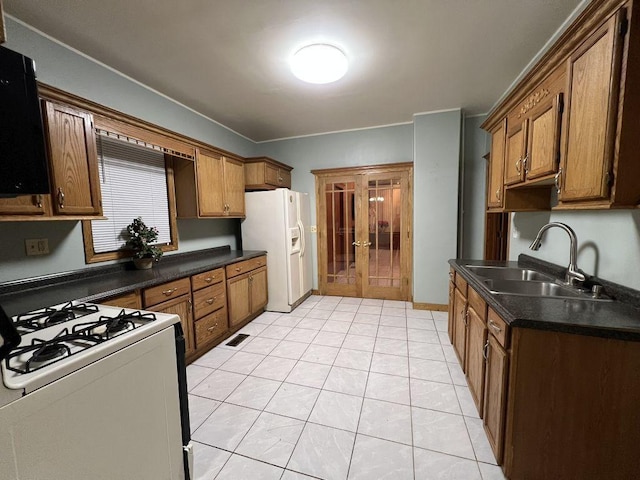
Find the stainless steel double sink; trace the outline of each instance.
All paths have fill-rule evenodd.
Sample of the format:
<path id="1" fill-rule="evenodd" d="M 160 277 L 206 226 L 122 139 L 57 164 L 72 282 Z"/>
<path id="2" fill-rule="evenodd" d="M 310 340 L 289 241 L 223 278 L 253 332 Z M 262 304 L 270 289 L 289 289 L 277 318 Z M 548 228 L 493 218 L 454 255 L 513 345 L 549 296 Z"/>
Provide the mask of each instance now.
<path id="1" fill-rule="evenodd" d="M 494 295 L 512 295 L 534 297 L 546 297 L 593 301 L 610 301 L 610 298 L 602 296 L 594 296 L 588 291 L 565 285 L 552 276 L 535 270 L 526 268 L 494 266 L 482 266 L 466 265 L 468 270 L 479 277 Z"/>

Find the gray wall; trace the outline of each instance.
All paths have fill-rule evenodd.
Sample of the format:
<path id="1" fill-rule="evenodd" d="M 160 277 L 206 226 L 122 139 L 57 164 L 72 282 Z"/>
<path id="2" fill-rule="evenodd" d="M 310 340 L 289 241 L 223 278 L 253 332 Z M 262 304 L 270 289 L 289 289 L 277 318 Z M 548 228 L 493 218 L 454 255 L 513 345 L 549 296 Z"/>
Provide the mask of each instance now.
<path id="1" fill-rule="evenodd" d="M 515 261 L 521 252 L 567 267 L 569 260 L 569 239 L 566 233 L 558 229 L 551 229 L 546 233 L 540 250 L 536 252 L 529 250 L 528 246 L 535 237 L 540 227 L 551 221 L 558 221 L 570 225 L 576 232 L 579 246 L 578 259 L 578 266 L 587 273 L 636 289 L 640 290 L 640 210 L 621 210 L 617 211 L 579 211 L 520 213 L 512 214 L 509 258 Z"/>
<path id="2" fill-rule="evenodd" d="M 463 200 L 462 219 L 463 223 L 462 236 L 462 250 L 458 256 L 469 259 L 482 259 L 484 254 L 484 246 L 486 178 L 487 162 L 483 157 L 490 149 L 490 136 L 479 127 L 486 118 L 486 114 L 481 116 L 468 117 L 464 118 L 463 186 Z"/>
<path id="3" fill-rule="evenodd" d="M 448 259 L 457 257 L 458 231 L 458 197 L 462 118 L 460 109 L 452 111 L 414 116 L 414 257 L 413 262 L 414 280 L 414 301 L 421 303 L 448 304 Z"/>
<path id="4" fill-rule="evenodd" d="M 244 156 L 253 155 L 256 144 L 119 74 L 44 37 L 14 20 L 6 18 L 8 41 L 5 46 L 31 57 L 36 61 L 38 77 L 40 81 L 137 117 Z M 81 228 L 81 223 L 70 221 L 50 221 L 46 222 L 2 222 L 4 232 L 0 238 L 0 282 L 85 268 Z M 184 252 L 225 245 L 235 249 L 239 220 L 182 220 L 178 222 L 179 236 L 179 252 Z M 26 257 L 24 243 L 26 238 L 49 238 L 50 256 Z"/>
<path id="5" fill-rule="evenodd" d="M 260 155 L 266 155 L 294 167 L 292 174 L 292 190 L 310 193 L 312 223 L 316 224 L 315 178 L 311 170 L 342 167 L 350 167 L 391 163 L 408 162 L 413 161 L 413 124 L 400 125 L 304 137 L 259 143 L 257 147 Z M 314 259 L 313 288 L 318 288 L 317 268 L 317 237 L 312 233 L 312 254 Z"/>

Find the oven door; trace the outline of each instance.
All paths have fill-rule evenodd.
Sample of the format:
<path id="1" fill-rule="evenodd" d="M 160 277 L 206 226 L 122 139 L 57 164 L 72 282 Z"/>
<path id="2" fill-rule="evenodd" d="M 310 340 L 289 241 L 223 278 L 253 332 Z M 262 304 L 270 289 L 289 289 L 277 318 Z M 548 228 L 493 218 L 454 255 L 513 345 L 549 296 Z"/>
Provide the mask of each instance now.
<path id="1" fill-rule="evenodd" d="M 97 480 L 129 479 L 146 480 L 184 480 L 183 450 L 178 382 L 176 367 L 176 341 L 173 327 L 163 330 L 22 397 L 0 409 L 0 479 Z"/>

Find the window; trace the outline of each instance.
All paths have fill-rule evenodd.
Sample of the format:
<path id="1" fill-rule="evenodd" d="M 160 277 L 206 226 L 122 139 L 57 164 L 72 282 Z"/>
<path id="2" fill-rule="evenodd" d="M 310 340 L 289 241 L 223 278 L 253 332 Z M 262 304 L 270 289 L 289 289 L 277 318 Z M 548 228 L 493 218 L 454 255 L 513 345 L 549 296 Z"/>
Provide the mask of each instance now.
<path id="1" fill-rule="evenodd" d="M 107 220 L 83 221 L 83 232 L 85 239 L 85 255 L 87 263 L 130 257 L 130 252 L 121 250 L 126 241 L 126 227 L 135 217 L 141 217 L 148 226 L 155 226 L 159 232 L 158 244 L 162 245 L 163 250 L 177 250 L 177 235 L 175 221 L 175 201 L 173 193 L 172 159 L 160 147 L 103 132 L 97 136 L 100 185 L 101 189 L 103 212 Z"/>

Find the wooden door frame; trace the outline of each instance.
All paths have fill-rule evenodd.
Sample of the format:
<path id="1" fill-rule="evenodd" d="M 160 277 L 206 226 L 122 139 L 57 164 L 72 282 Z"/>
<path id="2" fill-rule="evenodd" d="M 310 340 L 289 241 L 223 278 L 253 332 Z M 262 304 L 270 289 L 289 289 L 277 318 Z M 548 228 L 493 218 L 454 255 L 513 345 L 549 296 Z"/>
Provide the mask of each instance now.
<path id="1" fill-rule="evenodd" d="M 320 295 L 327 294 L 327 273 L 326 262 L 327 250 L 325 226 L 321 225 L 321 220 L 326 217 L 326 206 L 324 200 L 325 192 L 320 187 L 326 180 L 341 177 L 374 174 L 390 174 L 398 172 L 406 172 L 408 177 L 407 186 L 407 212 L 403 227 L 406 231 L 406 246 L 401 266 L 402 274 L 400 290 L 403 300 L 411 301 L 413 296 L 413 274 L 412 270 L 413 258 L 413 162 L 387 164 L 314 170 L 310 171 L 315 177 L 316 201 L 316 216 L 318 228 L 317 244 L 318 248 L 317 260 L 318 274 L 318 287 Z M 362 291 L 362 279 L 356 277 L 356 286 L 360 287 L 356 291 Z M 356 210 L 363 207 L 358 207 L 359 200 L 356 191 Z M 356 190 L 360 187 L 356 184 Z M 405 237 L 403 231 L 401 237 Z"/>

